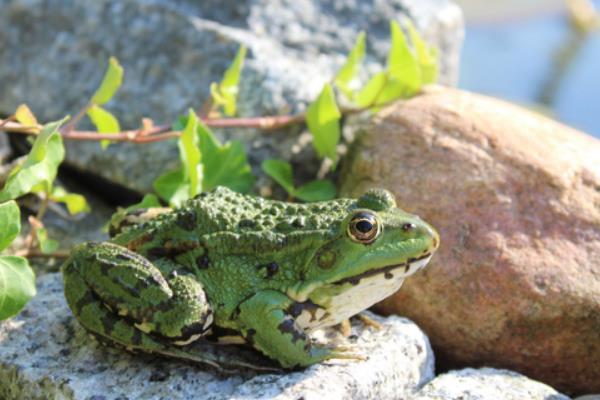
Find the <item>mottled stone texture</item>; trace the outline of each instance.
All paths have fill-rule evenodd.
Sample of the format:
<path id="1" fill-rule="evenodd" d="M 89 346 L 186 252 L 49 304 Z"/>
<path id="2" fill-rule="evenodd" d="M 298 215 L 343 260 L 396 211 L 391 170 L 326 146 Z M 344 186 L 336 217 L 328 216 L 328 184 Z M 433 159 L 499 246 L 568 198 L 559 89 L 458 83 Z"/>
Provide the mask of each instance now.
<path id="1" fill-rule="evenodd" d="M 448 0 L 395 0 L 391 1 L 335 0 L 272 1 L 268 0 L 222 1 L 163 0 L 87 1 L 63 0 L 0 0 L 0 113 L 11 114 L 20 103 L 27 102 L 42 121 L 75 114 L 97 87 L 109 56 L 115 55 L 125 68 L 124 85 L 107 107 L 119 117 L 124 128 L 137 128 L 142 117 L 150 116 L 158 123 L 170 123 L 190 107 L 198 109 L 208 96 L 210 83 L 219 80 L 241 43 L 251 49 L 243 76 L 239 102 L 239 114 L 245 116 L 273 115 L 303 110 L 307 102 L 313 100 L 341 64 L 361 29 L 369 33 L 369 64 L 373 71 L 382 66 L 389 43 L 388 20 L 411 18 L 427 40 L 441 50 L 441 81 L 452 85 L 457 81 L 459 53 L 463 32 L 462 15 L 459 8 Z M 151 191 L 151 183 L 158 174 L 178 164 L 176 145 L 170 142 L 142 146 L 126 144 L 112 146 L 106 151 L 101 151 L 97 143 L 67 143 L 67 162 L 79 169 L 92 172 L 129 188 L 143 192 Z M 266 158 L 291 159 L 312 178 L 318 166 L 312 151 L 291 152 L 306 147 L 306 141 L 297 143 L 299 126 L 279 134 L 267 134 L 247 129 L 228 130 L 218 135 L 242 139 L 250 153 L 251 164 L 256 167 Z"/>
<path id="2" fill-rule="evenodd" d="M 138 354 L 132 355 L 123 350 L 101 346 L 78 325 L 67 306 L 63 296 L 60 274 L 50 274 L 38 279 L 38 294 L 19 316 L 11 320 L 0 323 L 0 399 L 22 399 L 241 399 L 265 398 L 290 399 L 380 399 L 405 397 L 433 378 L 433 356 L 428 340 L 418 327 L 406 319 L 396 317 L 384 318 L 371 316 L 384 325 L 382 329 L 367 328 L 357 322 L 346 345 L 355 346 L 357 352 L 368 356 L 368 360 L 359 362 L 333 361 L 313 366 L 304 370 L 273 374 L 255 374 L 245 371 L 231 375 L 220 375 L 209 369 L 155 356 Z M 233 346 L 216 346 L 215 351 L 241 351 Z M 252 352 L 254 357 L 263 357 Z"/>
<path id="3" fill-rule="evenodd" d="M 422 388 L 411 400 L 454 400 L 458 399 L 481 400 L 568 400 L 569 398 L 545 384 L 532 380 L 520 374 L 511 371 L 488 368 L 474 369 L 469 368 L 462 370 L 449 372 L 438 376 Z"/>
<path id="4" fill-rule="evenodd" d="M 600 141 L 540 115 L 501 101 L 452 89 L 431 88 L 422 95 L 383 110 L 357 143 L 346 165 L 342 185 L 342 196 L 355 195 L 370 187 L 385 187 L 395 192 L 399 205 L 420 215 L 439 230 L 442 244 L 428 268 L 416 275 L 394 296 L 384 302 L 378 310 L 404 315 L 416 321 L 430 337 L 441 366 L 491 366 L 513 369 L 568 393 L 600 392 L 600 288 Z"/>

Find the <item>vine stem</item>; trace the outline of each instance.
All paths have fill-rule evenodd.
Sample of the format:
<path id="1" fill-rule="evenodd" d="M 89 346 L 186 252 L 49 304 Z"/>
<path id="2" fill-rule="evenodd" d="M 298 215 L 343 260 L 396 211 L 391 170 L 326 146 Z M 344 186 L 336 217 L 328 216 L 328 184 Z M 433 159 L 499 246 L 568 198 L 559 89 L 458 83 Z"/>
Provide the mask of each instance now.
<path id="1" fill-rule="evenodd" d="M 59 250 L 52 252 L 44 253 L 40 250 L 36 248 L 31 248 L 29 249 L 25 249 L 15 252 L 15 255 L 28 258 L 67 258 L 70 253 L 68 250 Z"/>
<path id="2" fill-rule="evenodd" d="M 108 140 L 116 142 L 149 143 L 180 137 L 181 131 L 172 130 L 169 125 L 159 125 L 148 128 L 121 131 L 116 133 L 100 133 L 93 131 L 75 130 L 74 126 L 85 112 L 85 107 L 72 121 L 60 129 L 61 136 L 66 139 L 73 140 L 93 141 Z M 242 118 L 201 118 L 202 122 L 209 127 L 220 128 L 251 128 L 270 131 L 296 124 L 300 124 L 306 122 L 306 113 L 291 115 L 269 116 Z M 34 135 L 40 130 L 41 125 L 27 126 L 8 119 L 0 120 L 0 131 Z M 356 114 L 367 110 L 371 107 L 363 107 L 361 108 L 344 108 L 340 110 L 343 115 Z"/>

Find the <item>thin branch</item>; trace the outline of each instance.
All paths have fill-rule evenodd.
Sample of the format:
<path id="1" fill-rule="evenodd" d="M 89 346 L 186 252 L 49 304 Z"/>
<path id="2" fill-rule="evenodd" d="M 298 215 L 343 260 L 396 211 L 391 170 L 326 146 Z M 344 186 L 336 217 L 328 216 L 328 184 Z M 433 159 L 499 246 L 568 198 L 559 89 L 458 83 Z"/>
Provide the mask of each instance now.
<path id="1" fill-rule="evenodd" d="M 80 109 L 78 113 L 64 125 L 61 129 L 61 133 L 66 133 L 72 131 L 75 127 L 85 115 L 90 108 L 92 107 L 92 103 L 88 103 L 81 109 Z"/>
<path id="2" fill-rule="evenodd" d="M 69 256 L 70 252 L 66 250 L 59 250 L 52 252 L 47 253 L 43 253 L 40 249 L 36 248 L 32 248 L 30 249 L 25 249 L 15 252 L 15 255 L 28 258 L 66 258 Z"/>
<path id="3" fill-rule="evenodd" d="M 158 125 L 151 128 L 144 128 L 132 130 L 127 130 L 115 133 L 99 133 L 95 131 L 75 130 L 73 121 L 77 122 L 77 116 L 60 130 L 62 138 L 72 140 L 85 140 L 92 141 L 109 140 L 115 142 L 151 143 L 179 137 L 182 132 L 171 130 L 171 125 Z M 292 125 L 304 123 L 306 119 L 306 112 L 293 115 L 269 116 L 242 118 L 201 118 L 202 122 L 211 128 L 250 128 L 271 131 Z M 17 133 L 33 135 L 39 131 L 40 126 L 25 126 L 15 122 L 0 119 L 0 130 Z M 360 108 L 342 108 L 341 112 L 345 115 L 359 113 L 367 110 L 371 107 L 362 107 Z M 86 109 L 78 114 L 84 115 Z"/>

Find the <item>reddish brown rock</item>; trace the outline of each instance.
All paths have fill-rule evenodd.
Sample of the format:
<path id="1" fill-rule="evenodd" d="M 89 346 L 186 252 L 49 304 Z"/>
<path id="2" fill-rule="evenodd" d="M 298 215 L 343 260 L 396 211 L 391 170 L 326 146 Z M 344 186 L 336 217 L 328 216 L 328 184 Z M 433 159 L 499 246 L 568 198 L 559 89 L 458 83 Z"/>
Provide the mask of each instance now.
<path id="1" fill-rule="evenodd" d="M 567 392 L 576 393 L 600 392 L 600 141 L 537 114 L 495 99 L 450 89 L 431 87 L 423 95 L 383 110 L 353 148 L 343 170 L 342 195 L 357 195 L 369 187 L 385 187 L 395 192 L 401 207 L 420 215 L 438 228 L 443 243 L 429 267 L 406 282 L 403 289 L 379 305 L 379 311 L 409 316 L 430 336 L 442 367 L 473 366 L 483 365 L 513 369 Z"/>

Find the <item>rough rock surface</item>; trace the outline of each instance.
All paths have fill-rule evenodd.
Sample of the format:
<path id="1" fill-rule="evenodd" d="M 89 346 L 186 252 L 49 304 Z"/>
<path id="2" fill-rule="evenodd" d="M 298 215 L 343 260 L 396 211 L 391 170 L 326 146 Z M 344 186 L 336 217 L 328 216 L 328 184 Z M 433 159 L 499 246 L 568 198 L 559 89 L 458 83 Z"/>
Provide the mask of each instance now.
<path id="1" fill-rule="evenodd" d="M 442 367 L 486 365 L 516 370 L 565 392 L 592 393 L 600 391 L 600 202 L 600 144 L 598 140 L 534 113 L 498 100 L 456 90 L 431 87 L 423 95 L 383 110 L 373 124 L 358 141 L 344 169 L 341 195 L 357 195 L 370 186 L 385 187 L 395 192 L 401 206 L 422 216 L 440 231 L 442 245 L 428 268 L 408 281 L 401 291 L 384 302 L 378 309 L 388 313 L 397 313 L 413 319 L 429 336 Z"/>
<path id="2" fill-rule="evenodd" d="M 19 103 L 27 102 L 42 121 L 76 113 L 99 83 L 108 57 L 114 54 L 125 68 L 124 85 L 108 106 L 120 119 L 125 128 L 137 128 L 141 117 L 150 116 L 158 123 L 171 122 L 190 107 L 199 108 L 208 95 L 209 83 L 219 80 L 240 44 L 248 46 L 251 54 L 245 68 L 239 102 L 239 115 L 252 116 L 300 111 L 306 102 L 312 100 L 341 64 L 360 30 L 369 32 L 370 64 L 374 67 L 384 61 L 389 40 L 388 20 L 410 16 L 428 41 L 441 49 L 441 81 L 452 85 L 457 81 L 459 53 L 463 34 L 462 15 L 459 8 L 448 0 L 339 1 L 323 0 L 248 0 L 242 1 L 142 0 L 81 2 L 72 0 L 0 0 L 0 112 L 11 114 Z M 143 146 L 123 144 L 101 151 L 97 143 L 78 143 L 68 142 L 67 160 L 70 164 L 142 192 L 151 191 L 151 181 L 160 173 L 175 166 L 178 161 L 176 146 L 171 142 Z M 298 158 L 297 163 L 307 168 L 315 162 L 300 162 L 314 155 L 309 151 L 294 155 L 291 149 L 298 139 L 296 134 L 262 134 L 252 130 L 228 130 L 226 136 L 244 139 L 254 166 L 266 158 Z"/>
<path id="3" fill-rule="evenodd" d="M 396 398 L 406 396 L 433 378 L 433 356 L 428 340 L 418 327 L 408 320 L 397 317 L 384 318 L 371 316 L 383 324 L 383 329 L 377 331 L 359 324 L 352 328 L 358 338 L 350 339 L 360 353 L 368 354 L 369 360 L 357 362 L 330 361 L 301 371 L 276 374 L 254 374 L 247 372 L 231 375 L 218 375 L 213 370 L 148 355 L 131 355 L 122 350 L 100 346 L 85 333 L 72 316 L 63 297 L 60 274 L 50 274 L 38 279 L 38 294 L 19 316 L 11 320 L 0 323 L 0 398 L 8 400 L 15 399 L 139 399 L 143 398 L 194 399 L 255 398 L 300 399 L 343 398 L 364 399 Z M 231 346 L 224 347 L 233 350 Z"/>
<path id="4" fill-rule="evenodd" d="M 568 400 L 569 398 L 544 384 L 530 379 L 520 374 L 511 371 L 488 368 L 474 369 L 469 368 L 443 374 L 426 384 L 411 400 L 453 400 L 458 399 L 481 400 L 524 400 Z"/>

